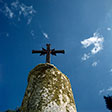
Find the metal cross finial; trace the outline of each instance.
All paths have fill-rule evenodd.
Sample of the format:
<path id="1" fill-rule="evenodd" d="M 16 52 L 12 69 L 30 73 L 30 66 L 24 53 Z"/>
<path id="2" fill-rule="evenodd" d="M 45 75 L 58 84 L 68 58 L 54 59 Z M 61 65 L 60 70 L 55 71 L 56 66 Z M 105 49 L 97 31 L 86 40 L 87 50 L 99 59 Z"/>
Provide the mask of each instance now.
<path id="1" fill-rule="evenodd" d="M 50 49 L 50 44 L 46 44 L 47 49 L 42 48 L 42 50 L 32 50 L 32 54 L 35 53 L 40 53 L 40 57 L 41 56 L 46 54 L 46 63 L 50 63 L 50 54 L 55 55 L 56 57 L 56 53 L 63 53 L 64 55 L 65 51 L 64 50 L 60 50 Z"/>

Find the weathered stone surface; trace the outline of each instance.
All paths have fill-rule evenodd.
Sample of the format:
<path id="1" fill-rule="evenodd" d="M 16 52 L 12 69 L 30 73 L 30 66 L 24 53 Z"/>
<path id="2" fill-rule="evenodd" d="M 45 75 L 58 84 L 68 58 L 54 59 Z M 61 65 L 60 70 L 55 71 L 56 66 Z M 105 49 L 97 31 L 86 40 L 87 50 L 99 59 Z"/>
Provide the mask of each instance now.
<path id="1" fill-rule="evenodd" d="M 28 86 L 27 86 L 25 94 L 22 102 L 21 109 L 22 112 L 76 112 L 76 109 L 75 104 L 71 87 L 70 83 L 68 78 L 54 66 L 50 64 L 46 63 L 47 64 L 40 64 L 33 69 L 29 74 L 28 79 Z"/>

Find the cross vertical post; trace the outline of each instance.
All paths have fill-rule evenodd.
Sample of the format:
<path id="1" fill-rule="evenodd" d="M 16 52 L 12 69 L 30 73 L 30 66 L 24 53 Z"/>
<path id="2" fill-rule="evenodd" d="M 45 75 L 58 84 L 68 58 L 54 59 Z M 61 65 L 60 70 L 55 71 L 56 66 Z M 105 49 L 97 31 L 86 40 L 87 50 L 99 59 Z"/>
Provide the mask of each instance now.
<path id="1" fill-rule="evenodd" d="M 46 63 L 50 63 L 50 55 L 51 53 L 50 48 L 50 44 L 46 44 L 47 50 L 46 59 Z"/>

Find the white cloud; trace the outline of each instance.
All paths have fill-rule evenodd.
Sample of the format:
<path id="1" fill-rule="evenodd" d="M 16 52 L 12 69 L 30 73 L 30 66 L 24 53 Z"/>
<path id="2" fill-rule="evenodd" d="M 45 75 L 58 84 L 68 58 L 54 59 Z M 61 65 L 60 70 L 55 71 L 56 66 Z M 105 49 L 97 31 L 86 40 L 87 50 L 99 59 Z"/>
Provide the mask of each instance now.
<path id="1" fill-rule="evenodd" d="M 44 37 L 48 39 L 48 34 L 47 34 L 43 32 Z"/>
<path id="2" fill-rule="evenodd" d="M 110 72 L 112 72 L 112 68 L 111 67 Z"/>
<path id="3" fill-rule="evenodd" d="M 103 89 L 99 91 L 99 94 L 101 94 L 105 92 L 105 89 Z"/>
<path id="4" fill-rule="evenodd" d="M 24 4 L 20 4 L 19 6 L 21 10 L 21 13 L 25 16 L 27 16 L 31 15 L 36 12 L 33 7 L 34 6 L 27 6 Z"/>
<path id="5" fill-rule="evenodd" d="M 84 48 L 88 48 L 90 45 L 94 45 L 94 46 L 89 53 L 90 55 L 90 56 L 95 54 L 102 50 L 103 48 L 104 37 L 97 32 L 95 32 L 92 37 L 85 39 L 82 41 L 81 40 L 81 44 L 82 44 Z"/>
<path id="6" fill-rule="evenodd" d="M 11 3 L 11 6 L 15 8 L 18 8 L 19 4 L 19 1 L 17 0 L 16 1 Z"/>
<path id="7" fill-rule="evenodd" d="M 95 67 L 97 66 L 98 62 L 96 62 L 96 61 L 92 63 L 92 66 Z"/>
<path id="8" fill-rule="evenodd" d="M 112 87 L 109 87 L 107 90 L 107 92 L 112 92 Z"/>
<path id="9" fill-rule="evenodd" d="M 30 32 L 32 36 L 35 36 L 34 30 L 30 30 L 32 31 Z"/>
<path id="10" fill-rule="evenodd" d="M 7 17 L 11 19 L 14 19 L 20 21 L 23 17 L 27 20 L 27 24 L 30 24 L 32 20 L 32 18 L 36 12 L 36 10 L 34 9 L 32 5 L 28 6 L 24 4 L 19 2 L 19 0 L 17 0 L 15 1 L 10 4 L 8 4 L 4 2 L 2 4 L 2 8 L 0 8 L 0 11 Z"/>
<path id="11" fill-rule="evenodd" d="M 107 29 L 108 31 L 112 30 L 109 26 Z"/>
<path id="12" fill-rule="evenodd" d="M 99 92 L 100 96 L 102 94 L 108 94 L 112 92 L 112 87 L 108 87 L 110 88 L 100 90 Z"/>
<path id="13" fill-rule="evenodd" d="M 87 54 L 85 53 L 81 59 L 84 61 L 90 58 L 89 54 Z"/>
<path id="14" fill-rule="evenodd" d="M 32 20 L 32 17 L 28 18 L 27 24 L 30 24 Z"/>
<path id="15" fill-rule="evenodd" d="M 5 6 L 5 15 L 9 17 L 9 18 L 13 18 L 14 14 L 11 9 L 7 6 Z"/>

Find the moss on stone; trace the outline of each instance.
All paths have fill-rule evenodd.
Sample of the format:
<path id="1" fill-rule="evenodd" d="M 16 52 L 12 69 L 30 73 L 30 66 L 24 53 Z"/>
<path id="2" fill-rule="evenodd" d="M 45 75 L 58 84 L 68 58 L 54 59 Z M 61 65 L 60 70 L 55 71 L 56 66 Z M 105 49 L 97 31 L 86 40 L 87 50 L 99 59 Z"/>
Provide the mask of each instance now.
<path id="1" fill-rule="evenodd" d="M 53 65 L 47 63 L 45 64 L 41 64 L 37 65 L 34 69 L 30 71 L 28 78 L 28 86 L 27 86 L 25 94 L 23 100 L 21 108 L 21 111 L 26 112 L 53 112 L 53 108 L 58 108 L 56 112 L 61 112 L 61 110 L 62 108 L 62 112 L 65 112 L 63 109 L 63 105 L 65 106 L 66 112 L 71 112 L 76 112 L 76 108 L 75 105 L 72 91 L 69 79 Z M 69 106 L 71 106 L 72 107 L 74 111 L 69 111 Z M 48 109 L 51 108 L 51 110 Z"/>

